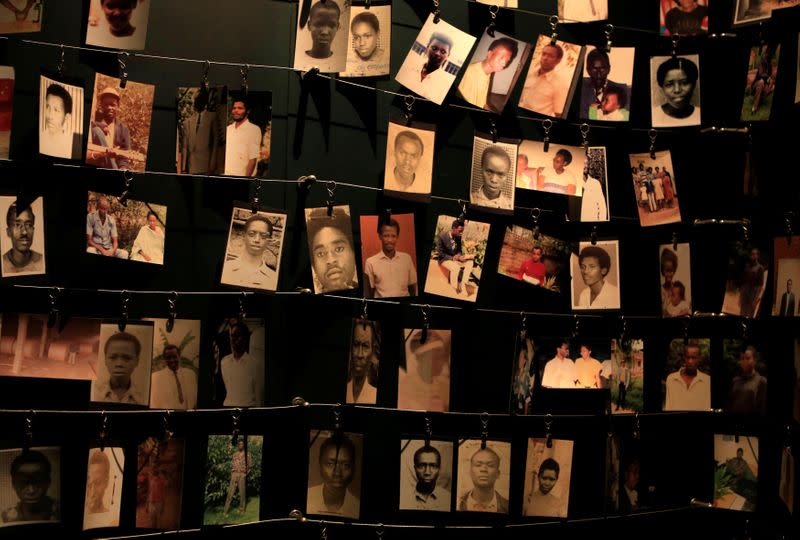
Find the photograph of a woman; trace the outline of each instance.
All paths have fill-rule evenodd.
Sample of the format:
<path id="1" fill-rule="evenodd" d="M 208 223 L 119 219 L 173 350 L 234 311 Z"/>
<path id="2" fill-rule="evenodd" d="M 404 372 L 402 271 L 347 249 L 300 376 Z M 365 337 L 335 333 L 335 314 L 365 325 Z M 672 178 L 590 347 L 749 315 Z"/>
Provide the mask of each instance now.
<path id="1" fill-rule="evenodd" d="M 650 61 L 651 69 L 651 87 L 652 127 L 672 127 L 701 125 L 699 74 L 699 55 L 685 55 L 683 56 L 663 56 L 651 57 Z"/>
<path id="2" fill-rule="evenodd" d="M 130 259 L 157 264 L 163 264 L 164 254 L 164 245 L 165 239 L 164 230 L 160 224 L 158 217 L 153 211 L 149 211 L 146 218 L 146 225 L 142 226 L 134 242 Z"/>

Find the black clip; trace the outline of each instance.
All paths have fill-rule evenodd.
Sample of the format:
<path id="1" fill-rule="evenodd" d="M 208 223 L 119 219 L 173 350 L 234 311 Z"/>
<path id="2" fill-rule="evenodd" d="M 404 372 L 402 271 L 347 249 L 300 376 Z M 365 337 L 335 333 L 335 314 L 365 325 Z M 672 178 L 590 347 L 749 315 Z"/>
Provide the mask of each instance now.
<path id="1" fill-rule="evenodd" d="M 678 44 L 680 40 L 680 35 L 678 34 L 672 34 L 671 36 L 672 50 L 671 55 L 674 57 L 678 56 L 677 55 L 677 50 Z"/>
<path id="2" fill-rule="evenodd" d="M 622 344 L 627 338 L 628 334 L 628 325 L 627 321 L 624 316 L 625 315 L 620 315 L 619 320 L 620 318 L 620 328 L 621 326 L 620 335 L 620 347 Z"/>
<path id="3" fill-rule="evenodd" d="M 241 90 L 245 98 L 248 94 L 249 90 L 248 76 L 250 67 L 249 64 L 245 64 L 244 66 L 240 67 L 241 83 Z"/>
<path id="4" fill-rule="evenodd" d="M 590 127 L 587 123 L 583 123 L 580 127 L 580 131 L 582 136 L 582 144 L 585 153 L 588 158 L 588 151 L 589 147 L 588 136 L 590 131 Z"/>
<path id="5" fill-rule="evenodd" d="M 424 420 L 425 422 L 425 432 L 424 445 L 426 448 L 430 447 L 430 443 L 432 435 L 432 422 L 430 417 L 426 416 Z"/>
<path id="6" fill-rule="evenodd" d="M 171 333 L 174 327 L 176 316 L 176 305 L 178 298 L 178 294 L 176 291 L 172 291 L 169 295 L 168 300 L 168 308 L 169 306 L 168 316 L 166 324 L 166 329 L 168 333 Z"/>
<path id="7" fill-rule="evenodd" d="M 433 20 L 434 24 L 438 24 L 441 18 L 440 16 L 439 1 L 440 0 L 432 0 L 433 6 L 434 8 L 432 14 L 433 12 Z"/>
<path id="8" fill-rule="evenodd" d="M 742 331 L 742 339 L 746 341 L 749 339 L 749 328 L 747 319 L 742 319 L 741 323 Z"/>
<path id="9" fill-rule="evenodd" d="M 326 202 L 327 208 L 327 217 L 333 217 L 334 198 L 334 194 L 337 186 L 335 181 L 329 181 L 325 183 L 328 195 L 328 198 Z"/>
<path id="10" fill-rule="evenodd" d="M 791 247 L 793 232 L 793 224 L 794 212 L 790 211 L 784 214 L 784 219 L 786 228 L 787 244 Z"/>
<path id="11" fill-rule="evenodd" d="M 126 88 L 128 76 L 127 67 L 127 61 L 131 54 L 126 51 L 121 51 L 117 56 L 119 71 L 119 80 L 120 78 L 119 87 L 122 89 Z"/>
<path id="12" fill-rule="evenodd" d="M 406 125 L 410 126 L 412 122 L 412 108 L 416 99 L 415 97 L 407 94 L 404 98 L 405 108 L 406 106 L 406 112 L 404 113 Z"/>
<path id="13" fill-rule="evenodd" d="M 553 442 L 551 428 L 553 420 L 553 416 L 549 413 L 545 415 L 544 425 L 545 423 L 546 441 L 546 448 L 552 448 Z"/>
<path id="14" fill-rule="evenodd" d="M 527 336 L 527 320 L 526 316 L 524 312 L 520 312 L 520 337 L 523 341 Z"/>
<path id="15" fill-rule="evenodd" d="M 133 172 L 128 169 L 122 169 L 124 184 L 124 188 L 119 199 L 119 203 L 126 207 L 127 207 L 128 198 L 130 197 L 131 186 L 134 178 Z"/>
<path id="16" fill-rule="evenodd" d="M 364 0 L 364 8 L 365 10 L 369 10 L 371 6 L 371 1 L 373 0 Z"/>
<path id="17" fill-rule="evenodd" d="M 105 411 L 101 411 L 100 428 L 98 434 L 98 443 L 101 451 L 103 451 L 108 442 L 108 417 Z"/>
<path id="18" fill-rule="evenodd" d="M 305 82 L 315 78 L 316 76 L 320 74 L 320 69 L 315 66 L 307 71 L 301 72 L 300 77 L 301 77 L 301 81 Z"/>
<path id="19" fill-rule="evenodd" d="M 580 320 L 578 316 L 574 314 L 574 325 L 572 335 L 573 338 L 577 338 L 580 333 Z"/>
<path id="20" fill-rule="evenodd" d="M 246 304 L 247 293 L 243 291 L 239 296 L 239 311 L 238 318 L 241 323 L 247 316 L 245 302 Z"/>
<path id="21" fill-rule="evenodd" d="M 550 141 L 549 134 L 553 124 L 552 120 L 548 119 L 544 119 L 542 125 L 544 130 L 543 149 L 544 153 L 549 151 Z"/>
<path id="22" fill-rule="evenodd" d="M 234 447 L 237 445 L 240 434 L 240 420 L 242 412 L 242 408 L 236 408 L 232 413 L 232 424 L 231 443 Z"/>
<path id="23" fill-rule="evenodd" d="M 683 337 L 684 347 L 688 346 L 690 341 L 689 336 L 690 323 L 691 323 L 692 316 L 690 315 L 691 316 L 685 318 L 684 321 L 684 333 Z"/>
<path id="24" fill-rule="evenodd" d="M 497 144 L 498 140 L 498 131 L 494 119 L 490 117 L 489 122 L 490 120 L 490 129 L 489 131 L 493 144 Z"/>
<path id="25" fill-rule="evenodd" d="M 592 230 L 590 234 L 590 242 L 593 246 L 597 244 L 597 239 L 598 235 L 597 226 L 593 224 Z"/>
<path id="26" fill-rule="evenodd" d="M 334 418 L 334 436 L 341 437 L 342 435 L 342 407 L 340 403 L 336 403 L 332 410 Z"/>
<path id="27" fill-rule="evenodd" d="M 678 248 L 678 235 L 677 231 L 673 231 L 672 236 L 672 244 L 673 250 L 677 252 Z"/>
<path id="28" fill-rule="evenodd" d="M 531 209 L 531 215 L 533 222 L 533 236 L 534 240 L 538 240 L 540 235 L 539 232 L 539 220 L 541 213 L 541 209 L 537 207 Z"/>
<path id="29" fill-rule="evenodd" d="M 648 133 L 650 141 L 650 145 L 649 150 L 650 154 L 650 158 L 654 160 L 656 159 L 655 146 L 657 135 L 657 131 L 654 129 L 650 129 Z"/>
<path id="30" fill-rule="evenodd" d="M 261 208 L 261 198 L 262 180 L 257 178 L 252 180 L 255 184 L 254 192 L 252 197 L 250 206 L 253 213 L 257 213 Z"/>
<path id="31" fill-rule="evenodd" d="M 170 420 L 172 411 L 167 409 L 164 412 L 162 419 L 162 423 L 164 435 L 162 440 L 166 443 L 173 437 L 174 432 L 172 428 Z"/>
<path id="32" fill-rule="evenodd" d="M 493 38 L 495 37 L 496 17 L 499 10 L 499 5 L 489 5 L 489 11 L 490 21 L 486 29 L 486 33 Z"/>
<path id="33" fill-rule="evenodd" d="M 52 287 L 49 293 L 50 307 L 50 311 L 48 315 L 47 324 L 47 328 L 53 328 L 57 322 L 59 317 L 59 302 L 61 294 L 64 289 L 57 287 Z"/>
<path id="34" fill-rule="evenodd" d="M 205 60 L 204 63 L 203 73 L 201 81 L 201 86 L 203 90 L 208 91 L 209 89 L 209 80 L 208 76 L 210 71 L 211 64 L 209 60 Z"/>
<path id="35" fill-rule="evenodd" d="M 640 423 L 640 418 L 638 410 L 635 414 L 634 421 L 633 438 L 639 440 L 641 436 Z"/>
<path id="36" fill-rule="evenodd" d="M 557 41 L 557 30 L 559 19 L 557 15 L 553 15 L 549 18 L 549 22 L 551 29 L 551 36 L 550 45 L 556 45 Z"/>
<path id="37" fill-rule="evenodd" d="M 57 63 L 56 69 L 59 79 L 63 78 L 63 74 L 65 62 L 65 51 L 64 46 L 62 43 L 60 46 L 59 59 Z"/>
<path id="38" fill-rule="evenodd" d="M 429 305 L 422 305 L 421 308 L 422 318 L 423 316 L 423 322 L 420 339 L 420 343 L 424 344 L 427 340 L 430 327 L 429 319 L 430 307 Z"/>
<path id="39" fill-rule="evenodd" d="M 606 38 L 605 51 L 610 54 L 612 45 L 612 34 L 614 30 L 614 25 L 609 23 L 605 25 L 604 33 Z"/>
<path id="40" fill-rule="evenodd" d="M 742 228 L 742 238 L 744 243 L 748 243 L 750 239 L 749 228 L 749 220 L 744 219 L 746 220 L 742 220 L 741 224 Z"/>
<path id="41" fill-rule="evenodd" d="M 368 302 L 366 298 L 365 298 L 363 299 L 362 300 L 362 309 L 361 318 L 364 322 L 368 320 Z"/>
<path id="42" fill-rule="evenodd" d="M 458 221 L 464 222 L 466 218 L 467 208 L 467 202 L 461 199 L 456 200 L 461 207 L 461 211 L 458 217 Z"/>
<path id="43" fill-rule="evenodd" d="M 36 414 L 36 410 L 30 410 L 25 418 L 25 429 L 23 445 L 23 451 L 26 452 L 30 449 L 33 444 L 33 421 Z"/>
<path id="44" fill-rule="evenodd" d="M 488 425 L 490 417 L 488 412 L 484 412 L 480 414 L 481 428 L 482 429 L 481 436 L 481 449 L 485 449 L 487 444 L 488 432 Z"/>
<path id="45" fill-rule="evenodd" d="M 121 310 L 120 314 L 120 318 L 118 322 L 118 327 L 120 332 L 124 332 L 126 328 L 128 319 L 128 306 L 130 299 L 130 293 L 126 290 L 122 290 L 120 296 Z"/>

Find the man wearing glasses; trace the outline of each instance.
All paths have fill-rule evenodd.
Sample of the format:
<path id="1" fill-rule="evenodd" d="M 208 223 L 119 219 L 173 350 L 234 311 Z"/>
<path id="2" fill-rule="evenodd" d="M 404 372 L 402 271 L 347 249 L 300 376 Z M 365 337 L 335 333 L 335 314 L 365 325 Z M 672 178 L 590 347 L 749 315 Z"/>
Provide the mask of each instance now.
<path id="1" fill-rule="evenodd" d="M 11 241 L 11 248 L 2 257 L 2 275 L 6 277 L 12 274 L 27 273 L 25 274 L 44 273 L 44 263 L 42 254 L 37 252 L 32 249 L 35 225 L 35 217 L 31 208 L 27 208 L 18 213 L 16 204 L 12 203 L 9 208 L 6 215 L 7 227 L 7 234 Z"/>

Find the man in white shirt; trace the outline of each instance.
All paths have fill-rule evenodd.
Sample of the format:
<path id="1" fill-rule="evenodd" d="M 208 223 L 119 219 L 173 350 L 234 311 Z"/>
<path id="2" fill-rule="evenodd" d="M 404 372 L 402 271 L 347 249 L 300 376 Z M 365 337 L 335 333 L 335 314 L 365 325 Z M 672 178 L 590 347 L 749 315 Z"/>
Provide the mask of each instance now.
<path id="1" fill-rule="evenodd" d="M 564 52 L 561 46 L 557 44 L 548 44 L 543 47 L 538 65 L 532 65 L 527 76 L 518 106 L 550 117 L 561 117 L 566 103 L 567 93 L 569 89 L 569 81 L 563 79 L 555 69 L 562 60 Z"/>
<path id="2" fill-rule="evenodd" d="M 400 233 L 399 223 L 394 218 L 389 221 L 378 219 L 378 233 L 382 248 L 380 252 L 370 257 L 365 261 L 364 270 L 365 298 L 385 298 L 417 296 L 417 275 L 414 263 L 409 254 L 397 251 L 396 246 Z"/>
<path id="3" fill-rule="evenodd" d="M 355 446 L 351 439 L 346 435 L 334 435 L 324 440 L 320 447 L 319 458 L 320 474 L 324 483 L 308 488 L 307 497 L 306 513 L 314 515 L 333 515 L 358 520 L 360 511 L 360 500 L 348 488 L 354 477 L 357 464 Z"/>
<path id="4" fill-rule="evenodd" d="M 424 143 L 418 134 L 410 130 L 403 130 L 396 135 L 394 142 L 394 159 L 395 165 L 391 173 L 386 176 L 384 190 L 418 193 L 430 193 L 430 180 L 422 179 L 415 184 L 417 170 L 424 152 Z"/>
<path id="5" fill-rule="evenodd" d="M 244 248 L 240 254 L 229 254 L 223 268 L 222 283 L 226 284 L 272 291 L 276 291 L 278 275 L 276 271 L 266 264 L 265 255 L 273 233 L 273 225 L 266 216 L 255 213 L 246 220 L 244 228 Z"/>
<path id="6" fill-rule="evenodd" d="M 92 384 L 92 401 L 144 405 L 148 403 L 148 396 L 145 396 L 144 391 L 136 386 L 131 376 L 138 365 L 142 348 L 139 339 L 132 334 L 125 332 L 119 332 L 109 337 L 104 346 L 104 361 L 109 377 L 106 381 L 95 380 Z"/>
<path id="7" fill-rule="evenodd" d="M 700 346 L 694 343 L 690 343 L 684 347 L 684 364 L 682 368 L 668 375 L 666 379 L 666 397 L 664 411 L 670 411 L 674 410 L 685 411 L 689 410 L 700 411 L 706 411 L 710 409 L 711 384 L 710 376 L 700 371 L 698 367 L 702 360 Z"/>
<path id="8" fill-rule="evenodd" d="M 476 191 L 471 191 L 471 203 L 478 206 L 508 210 L 513 210 L 513 202 L 512 197 L 503 193 L 504 187 L 513 194 L 513 175 L 508 174 L 511 168 L 511 158 L 502 147 L 493 145 L 485 148 L 481 158 L 481 187 Z M 472 178 L 474 185 L 476 179 Z"/>
<path id="9" fill-rule="evenodd" d="M 434 32 L 431 37 L 423 55 L 424 59 L 421 64 L 413 65 L 413 56 L 405 61 L 396 78 L 402 84 L 426 98 L 430 99 L 436 103 L 441 104 L 455 79 L 455 75 L 444 71 L 453 45 L 451 38 L 440 32 Z"/>
<path id="10" fill-rule="evenodd" d="M 377 373 L 377 360 L 376 355 L 379 351 L 377 344 L 378 336 L 374 322 L 359 318 L 354 324 L 351 342 L 350 377 L 346 387 L 346 403 L 361 404 L 376 404 L 377 390 L 368 380 L 375 358 L 375 373 Z"/>
<path id="11" fill-rule="evenodd" d="M 197 394 L 197 383 L 195 374 L 191 369 L 180 367 L 181 353 L 177 346 L 173 344 L 165 344 L 162 354 L 166 367 L 151 374 L 151 384 L 150 408 L 159 409 L 174 409 L 183 410 L 196 408 Z"/>
<path id="12" fill-rule="evenodd" d="M 231 109 L 232 123 L 227 126 L 226 135 L 225 167 L 224 174 L 228 175 L 249 177 L 254 175 L 259 155 L 262 135 L 261 128 L 249 122 L 248 118 L 250 110 L 243 99 L 238 98 L 233 101 Z"/>
<path id="13" fill-rule="evenodd" d="M 232 353 L 222 358 L 221 363 L 222 377 L 226 392 L 226 396 L 223 405 L 238 407 L 263 406 L 264 402 L 264 373 L 263 358 L 256 358 L 245 351 L 248 342 L 250 331 L 244 322 L 236 322 L 229 330 L 231 349 Z"/>
<path id="14" fill-rule="evenodd" d="M 545 366 L 542 381 L 542 387 L 555 388 L 574 388 L 578 377 L 574 362 L 569 357 L 569 344 L 566 340 L 562 340 L 557 348 L 555 357 L 547 362 Z"/>
<path id="15" fill-rule="evenodd" d="M 466 69 L 457 89 L 460 96 L 466 101 L 478 107 L 490 110 L 487 106 L 488 99 L 495 73 L 505 70 L 518 55 L 518 45 L 517 41 L 508 37 L 503 37 L 495 40 L 489 45 L 485 58 L 481 61 L 470 64 Z"/>
<path id="16" fill-rule="evenodd" d="M 423 445 L 415 451 L 413 459 L 415 473 L 417 481 L 414 490 L 401 490 L 401 496 L 399 508 L 403 510 L 413 510 L 450 511 L 451 492 L 436 484 L 440 475 L 441 461 L 441 454 L 435 447 L 428 445 Z"/>

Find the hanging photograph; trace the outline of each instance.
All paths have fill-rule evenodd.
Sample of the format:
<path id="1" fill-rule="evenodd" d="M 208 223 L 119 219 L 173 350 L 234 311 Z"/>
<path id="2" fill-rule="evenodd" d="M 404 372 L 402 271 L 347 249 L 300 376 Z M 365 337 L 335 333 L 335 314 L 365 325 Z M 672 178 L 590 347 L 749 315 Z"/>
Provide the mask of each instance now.
<path id="1" fill-rule="evenodd" d="M 10 147 L 11 124 L 13 108 L 14 86 L 15 79 L 13 67 L 0 65 L 0 160 L 8 160 Z M 2 5 L 0 5 L 0 13 L 2 9 Z"/>
<path id="2" fill-rule="evenodd" d="M 651 103 L 652 109 L 651 122 L 652 128 L 669 127 L 696 126 L 701 124 L 699 70 L 699 54 L 691 55 L 659 56 L 650 57 L 650 71 Z"/>
<path id="3" fill-rule="evenodd" d="M 153 437 L 149 437 L 137 446 L 137 476 L 135 527 L 159 530 L 175 530 L 180 528 L 184 465 L 185 440 L 180 438 L 168 438 L 164 440 Z"/>
<path id="4" fill-rule="evenodd" d="M 269 171 L 272 117 L 272 93 L 267 91 L 229 91 L 227 95 L 228 101 L 228 112 L 225 142 L 225 156 L 224 175 L 254 177 L 266 177 Z"/>
<path id="5" fill-rule="evenodd" d="M 753 512 L 757 509 L 758 495 L 759 439 L 753 436 L 714 434 L 714 459 L 715 463 L 714 478 L 714 494 L 713 507 L 741 511 Z"/>
<path id="6" fill-rule="evenodd" d="M 44 0 L 6 0 L 0 3 L 0 34 L 25 33 L 40 32 L 42 23 Z"/>
<path id="7" fill-rule="evenodd" d="M 537 238 L 532 230 L 515 225 L 506 228 L 500 255 L 497 272 L 502 275 L 554 293 L 561 293 L 566 291 L 569 286 L 569 277 L 567 273 L 571 251 L 571 247 L 569 243 L 554 237 L 539 233 Z"/>
<path id="8" fill-rule="evenodd" d="M 710 339 L 693 339 L 686 342 L 682 339 L 672 339 L 669 345 L 665 370 L 665 379 L 664 386 L 665 392 L 664 411 L 707 411 L 711 409 L 711 363 L 710 358 L 711 346 Z"/>
<path id="9" fill-rule="evenodd" d="M 547 440 L 543 438 L 529 438 L 526 457 L 525 480 L 523 509 L 522 516 L 533 516 L 566 518 L 568 514 L 571 474 L 574 441 L 567 440 L 553 439 L 551 447 L 547 448 Z"/>
<path id="10" fill-rule="evenodd" d="M 147 32 L 149 11 L 152 0 L 90 0 L 86 37 L 86 44 L 103 47 L 125 50 L 144 50 Z"/>
<path id="11" fill-rule="evenodd" d="M 26 525 L 37 523 L 57 523 L 61 521 L 61 479 L 60 447 L 33 447 L 29 449 L 0 449 L 0 528 L 9 526 Z"/>
<path id="12" fill-rule="evenodd" d="M 490 35 L 487 29 L 483 34 L 471 58 L 471 62 L 464 70 L 464 74 L 457 88 L 457 94 L 468 103 L 497 114 L 501 114 L 519 78 L 530 53 L 530 45 L 526 42 L 515 39 L 496 30 Z"/>
<path id="13" fill-rule="evenodd" d="M 597 241 L 595 245 L 590 242 L 579 242 L 579 254 L 572 253 L 570 265 L 572 280 L 572 310 L 587 310 L 620 309 L 620 289 L 619 243 L 616 239 L 608 241 Z"/>
<path id="14" fill-rule="evenodd" d="M 750 50 L 744 95 L 740 118 L 743 122 L 754 121 L 764 121 L 769 120 L 776 86 L 781 48 L 779 43 L 765 41 L 762 45 L 754 46 Z"/>
<path id="15" fill-rule="evenodd" d="M 667 36 L 693 36 L 704 35 L 708 33 L 709 13 L 708 0 L 660 0 L 660 34 Z"/>
<path id="16" fill-rule="evenodd" d="M 483 446 L 481 439 L 459 440 L 456 512 L 488 512 L 508 515 L 509 509 L 511 442 L 487 440 Z"/>
<path id="17" fill-rule="evenodd" d="M 345 70 L 348 51 L 348 37 L 347 26 L 350 20 L 350 0 L 302 0 L 299 5 L 293 68 L 307 71 L 315 67 L 322 73 L 337 73 Z"/>
<path id="18" fill-rule="evenodd" d="M 450 394 L 451 330 L 428 329 L 427 334 L 423 340 L 423 329 L 411 329 L 407 328 L 403 330 L 404 346 L 404 357 L 398 368 L 398 397 L 397 408 L 407 410 L 449 411 Z"/>
<path id="19" fill-rule="evenodd" d="M 692 315 L 690 255 L 690 245 L 686 242 L 676 244 L 663 244 L 659 246 L 660 255 L 661 293 L 661 309 L 663 317 L 683 317 Z"/>
<path id="20" fill-rule="evenodd" d="M 438 217 L 434 238 L 434 246 L 431 252 L 424 292 L 431 294 L 472 302 L 476 301 L 488 239 L 490 226 L 488 223 L 460 219 L 450 216 L 442 215 Z"/>
<path id="21" fill-rule="evenodd" d="M 40 75 L 39 105 L 39 154 L 59 158 L 80 160 L 82 156 L 82 141 L 84 129 L 84 96 L 83 81 L 74 81 L 75 85 Z"/>
<path id="22" fill-rule="evenodd" d="M 518 150 L 516 173 L 516 188 L 535 190 L 567 195 L 582 196 L 584 184 L 582 176 L 586 166 L 586 152 L 582 147 L 578 147 L 551 143 L 547 152 L 544 151 L 544 143 L 540 141 L 524 140 L 520 143 Z"/>
<path id="23" fill-rule="evenodd" d="M 453 485 L 453 443 L 448 441 L 430 440 L 427 445 L 425 439 L 400 439 L 400 485 L 399 510 L 415 510 L 449 512 L 451 508 L 451 496 Z"/>
<path id="24" fill-rule="evenodd" d="M 644 341 L 640 339 L 626 339 L 620 340 L 611 340 L 611 355 L 608 362 L 603 362 L 599 375 L 600 388 L 609 388 L 611 395 L 611 412 L 615 414 L 638 413 L 643 411 L 644 375 Z"/>
<path id="25" fill-rule="evenodd" d="M 608 51 L 592 46 L 587 46 L 584 58 L 584 66 L 581 91 L 580 117 L 584 119 L 603 121 L 628 121 L 630 116 L 630 108 L 632 89 L 635 48 L 631 47 L 613 47 Z"/>
<path id="26" fill-rule="evenodd" d="M 733 27 L 757 23 L 770 18 L 774 10 L 796 6 L 800 4 L 800 0 L 736 0 L 733 15 Z"/>
<path id="27" fill-rule="evenodd" d="M 470 204 L 490 212 L 494 211 L 504 213 L 513 214 L 514 206 L 514 196 L 517 156 L 517 143 L 504 140 L 493 141 L 484 137 L 476 135 L 473 139 L 473 148 L 470 187 Z"/>
<path id="28" fill-rule="evenodd" d="M 380 370 L 381 348 L 382 337 L 380 323 L 364 318 L 355 318 L 352 322 L 352 328 L 348 366 L 345 403 L 352 404 L 364 404 L 375 405 L 377 401 L 378 378 Z"/>
<path id="29" fill-rule="evenodd" d="M 189 410 L 197 408 L 197 387 L 200 359 L 200 320 L 174 319 L 172 329 L 168 329 L 168 319 L 144 319 L 154 323 L 150 395 L 150 409 Z"/>
<path id="30" fill-rule="evenodd" d="M 213 356 L 215 364 L 214 371 L 214 391 L 212 403 L 226 407 L 259 407 L 264 405 L 265 394 L 266 334 L 265 320 L 256 318 L 240 318 L 234 316 L 223 319 L 216 329 L 212 345 Z"/>
<path id="31" fill-rule="evenodd" d="M 565 23 L 602 21 L 608 19 L 608 0 L 558 0 L 558 17 L 561 22 Z"/>
<path id="32" fill-rule="evenodd" d="M 530 414 L 536 374 L 535 353 L 534 341 L 524 329 L 516 333 L 515 352 L 512 364 L 512 371 L 509 412 L 515 415 L 525 415 Z"/>
<path id="33" fill-rule="evenodd" d="M 396 76 L 396 80 L 402 85 L 437 104 L 441 105 L 462 68 L 465 64 L 475 42 L 476 38 L 460 30 L 441 19 L 434 24 L 434 13 L 430 13 Z"/>
<path id="34" fill-rule="evenodd" d="M 91 402 L 102 403 L 113 403 L 127 405 L 149 405 L 151 365 L 153 343 L 153 323 L 146 321 L 128 321 L 125 330 L 121 332 L 117 322 L 105 323 L 101 324 L 96 379 L 91 382 Z"/>
<path id="35" fill-rule="evenodd" d="M 768 257 L 756 246 L 742 245 L 738 242 L 731 246 L 728 262 L 728 275 L 722 307 L 721 311 L 726 314 L 752 318 L 758 316 L 769 272 L 768 265 Z"/>
<path id="36" fill-rule="evenodd" d="M 508 8 L 518 8 L 518 0 L 477 0 L 479 3 L 496 6 Z"/>
<path id="37" fill-rule="evenodd" d="M 251 523 L 259 520 L 260 504 L 260 494 L 262 479 L 263 436 L 241 435 L 233 438 L 229 435 L 209 435 L 208 440 L 205 478 L 203 526 Z"/>
<path id="38" fill-rule="evenodd" d="M 11 196 L 0 196 L 0 216 L 4 216 L 6 226 L 5 233 L 0 235 L 0 252 L 2 252 L 2 263 L 0 267 L 2 278 L 11 278 L 20 276 L 41 275 L 46 274 L 45 237 L 45 218 L 42 197 L 38 197 L 29 203 L 28 208 L 17 208 L 17 197 Z"/>
<path id="39" fill-rule="evenodd" d="M 781 454 L 781 467 L 779 487 L 779 496 L 786 506 L 790 514 L 794 515 L 795 481 L 795 459 L 789 447 L 783 447 Z"/>
<path id="40" fill-rule="evenodd" d="M 392 217 L 360 215 L 361 249 L 365 298 L 391 298 L 417 296 L 418 290 L 414 220 L 414 214 L 391 214 Z"/>
<path id="41" fill-rule="evenodd" d="M 580 179 L 582 185 L 580 190 L 582 194 L 580 198 L 574 197 L 568 199 L 569 221 L 592 222 L 601 222 L 610 220 L 608 196 L 608 179 L 606 153 L 606 147 L 589 147 L 585 155 L 585 165 Z"/>
<path id="42" fill-rule="evenodd" d="M 767 411 L 767 378 L 768 372 L 766 355 L 762 347 L 758 347 L 751 342 L 740 339 L 723 339 L 723 360 L 719 374 L 727 391 L 724 397 L 716 406 L 723 409 L 727 412 L 738 414 L 765 415 Z"/>
<path id="43" fill-rule="evenodd" d="M 576 44 L 560 41 L 553 43 L 551 36 L 539 35 L 533 53 L 533 57 L 527 73 L 519 103 L 519 107 L 547 116 L 557 118 L 566 118 L 577 82 L 577 69 L 583 53 L 583 47 Z"/>
<path id="44" fill-rule="evenodd" d="M 431 192 L 434 152 L 435 126 L 431 124 L 425 124 L 414 122 L 409 125 L 391 120 L 388 125 L 387 138 L 387 145 L 383 188 L 389 195 L 423 199 L 430 196 Z"/>
<path id="45" fill-rule="evenodd" d="M 347 51 L 346 66 L 345 70 L 338 75 L 342 77 L 371 77 L 388 75 L 390 71 L 391 25 L 391 4 L 380 5 L 376 2 L 366 6 L 351 5 L 349 27 L 349 47 Z"/>
<path id="46" fill-rule="evenodd" d="M 90 131 L 87 146 L 86 163 L 102 168 L 119 169 L 128 169 L 135 172 L 144 172 L 146 165 L 155 87 L 151 85 L 127 81 L 123 89 L 120 85 L 120 79 L 96 73 L 90 117 Z"/>
<path id="47" fill-rule="evenodd" d="M 267 291 L 277 291 L 280 264 L 287 223 L 286 213 L 261 210 L 253 212 L 251 208 L 241 205 L 233 208 L 221 278 L 221 284 L 248 289 Z"/>
<path id="48" fill-rule="evenodd" d="M 631 171 L 636 198 L 639 221 L 642 227 L 661 225 L 671 223 L 677 223 L 681 220 L 679 203 L 670 150 L 656 151 L 654 160 L 650 153 L 630 154 Z"/>
<path id="49" fill-rule="evenodd" d="M 308 483 L 306 509 L 307 515 L 333 516 L 357 520 L 360 515 L 360 506 L 363 456 L 363 435 L 354 433 L 312 430 L 309 437 L 308 472 Z"/>
<path id="50" fill-rule="evenodd" d="M 227 88 L 223 86 L 212 86 L 208 87 L 179 87 L 177 91 L 177 131 L 176 162 L 177 172 L 181 174 L 212 175 L 223 175 L 225 164 L 225 127 L 227 123 Z"/>
<path id="51" fill-rule="evenodd" d="M 305 217 L 314 291 L 317 294 L 327 293 L 358 288 L 358 277 L 356 271 L 356 266 L 350 209 L 349 205 L 333 205 L 330 214 L 327 207 L 305 208 Z"/>
<path id="52" fill-rule="evenodd" d="M 611 359 L 610 341 L 606 339 L 601 340 L 581 338 L 574 338 L 569 342 L 562 340 L 551 341 L 552 346 L 548 352 L 548 340 L 542 340 L 544 357 L 540 359 L 539 365 L 544 366 L 542 377 L 542 387 L 551 388 L 562 388 L 595 389 L 603 387 L 602 373 L 607 372 Z M 547 361 L 551 354 L 555 355 Z"/>
<path id="53" fill-rule="evenodd" d="M 799 307 L 794 286 L 800 287 L 800 236 L 791 236 L 787 237 L 775 237 L 773 247 L 774 266 L 776 272 L 773 287 L 773 302 L 772 315 L 784 317 L 792 317 L 797 316 Z"/>
<path id="54" fill-rule="evenodd" d="M 105 447 L 101 448 L 90 448 L 88 456 L 86 486 L 83 519 L 83 530 L 110 527 L 118 527 L 120 523 L 120 516 L 125 458 L 123 447 Z"/>

